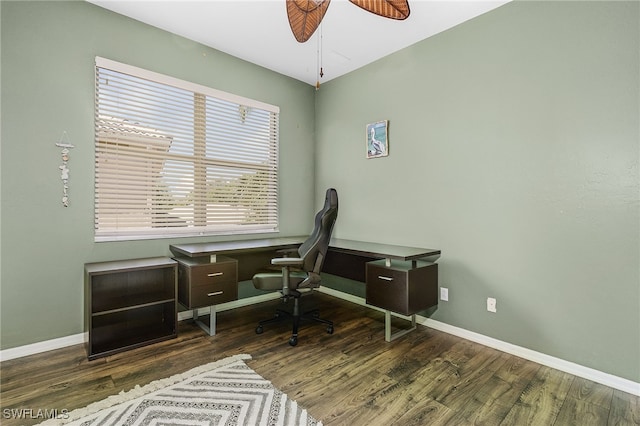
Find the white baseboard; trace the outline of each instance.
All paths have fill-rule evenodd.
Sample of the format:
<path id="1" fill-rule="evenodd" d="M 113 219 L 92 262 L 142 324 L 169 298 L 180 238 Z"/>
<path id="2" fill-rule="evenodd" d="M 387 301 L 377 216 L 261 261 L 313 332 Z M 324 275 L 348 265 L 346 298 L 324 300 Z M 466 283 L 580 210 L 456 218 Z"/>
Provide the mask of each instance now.
<path id="1" fill-rule="evenodd" d="M 415 320 L 419 324 L 487 346 L 537 363 L 635 395 L 640 397 L 640 383 L 629 380 L 558 358 L 502 341 L 477 333 L 418 315 Z M 74 335 L 45 341 L 0 351 L 0 361 L 4 361 L 61 348 L 86 342 L 88 337 L 86 332 Z M 279 298 L 279 293 L 269 293 L 264 295 L 242 299 L 216 306 L 218 312 L 258 303 Z M 365 299 L 360 297 L 322 286 L 318 291 L 353 303 L 382 311 L 378 308 L 366 304 Z M 178 320 L 182 320 L 192 318 L 192 311 L 185 311 L 178 314 Z M 209 308 L 203 308 L 197 312 L 204 315 L 209 313 Z M 398 315 L 403 318 L 408 318 L 401 315 Z"/>
<path id="2" fill-rule="evenodd" d="M 421 316 L 417 314 L 416 323 L 490 347 L 540 364 L 620 390 L 640 397 L 640 383 L 629 380 L 542 353 L 515 345 L 464 329 Z M 366 304 L 366 299 L 325 287 L 321 287 L 318 291 L 364 306 L 381 311 L 383 310 Z M 397 316 L 407 318 L 401 315 Z"/>
<path id="3" fill-rule="evenodd" d="M 640 397 L 640 383 L 626 379 L 555 357 L 526 348 L 515 345 L 464 329 L 424 317 L 418 317 L 416 321 L 425 326 L 475 342 L 549 367 L 608 386 Z"/>
<path id="4" fill-rule="evenodd" d="M 0 351 L 0 361 L 4 361 L 44 352 L 77 344 L 85 343 L 88 339 L 88 333 L 80 333 L 73 335 L 44 341 L 4 350 Z"/>
<path id="5" fill-rule="evenodd" d="M 57 349 L 77 344 L 81 344 L 88 341 L 88 333 L 80 333 L 78 334 L 49 340 L 3 350 L 0 350 L 0 362 Z M 267 294 L 246 298 L 215 306 L 218 312 L 258 303 L 279 298 L 279 293 L 267 293 Z M 178 321 L 192 318 L 192 311 L 178 312 Z M 199 315 L 209 314 L 209 308 L 204 308 L 199 310 Z"/>

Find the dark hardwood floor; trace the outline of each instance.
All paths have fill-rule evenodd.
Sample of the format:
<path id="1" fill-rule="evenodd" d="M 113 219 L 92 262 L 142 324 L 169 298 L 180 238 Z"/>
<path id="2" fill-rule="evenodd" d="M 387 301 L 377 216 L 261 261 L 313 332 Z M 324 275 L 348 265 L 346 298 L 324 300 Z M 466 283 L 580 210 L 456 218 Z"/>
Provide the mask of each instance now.
<path id="1" fill-rule="evenodd" d="M 289 323 L 266 326 L 263 334 L 257 336 L 254 331 L 257 320 L 271 316 L 281 302 L 275 301 L 218 313 L 218 335 L 210 337 L 190 321 L 180 323 L 179 338 L 88 362 L 84 346 L 78 345 L 0 363 L 2 424 L 6 426 L 36 423 L 40 420 L 10 418 L 11 409 L 33 410 L 75 409 L 113 394 L 235 354 L 246 353 L 253 357 L 247 364 L 295 400 L 326 425 L 463 425 L 470 424 L 505 425 L 640 425 L 640 398 L 635 396 L 422 326 L 417 330 L 389 343 L 384 342 L 384 317 L 382 313 L 322 294 L 316 294 L 303 300 L 304 305 L 314 304 L 320 307 L 322 316 L 335 321 L 335 333 L 329 336 L 322 325 L 309 325 L 302 327 L 297 347 L 288 346 Z"/>

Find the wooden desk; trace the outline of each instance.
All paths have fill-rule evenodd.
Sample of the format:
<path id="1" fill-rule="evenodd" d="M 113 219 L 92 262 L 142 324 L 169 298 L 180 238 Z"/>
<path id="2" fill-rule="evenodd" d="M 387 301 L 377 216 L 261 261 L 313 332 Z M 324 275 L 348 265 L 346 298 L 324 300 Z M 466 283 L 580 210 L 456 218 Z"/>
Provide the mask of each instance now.
<path id="1" fill-rule="evenodd" d="M 340 239 L 332 239 L 323 268 L 324 272 L 366 283 L 366 303 L 383 309 L 385 313 L 385 340 L 389 342 L 407 333 L 416 329 L 416 313 L 438 305 L 438 266 L 436 262 L 441 256 L 441 250 L 410 247 Z M 411 317 L 411 327 L 391 333 L 391 316 L 394 312 Z"/>
<path id="2" fill-rule="evenodd" d="M 367 283 L 367 303 L 385 310 L 385 341 L 391 341 L 416 328 L 416 312 L 435 306 L 438 302 L 437 292 L 438 266 L 436 262 L 441 254 L 440 250 L 391 245 L 332 238 L 322 272 Z M 220 276 L 213 270 L 220 254 L 227 263 L 230 257 L 237 261 L 237 281 L 249 280 L 254 274 L 268 265 L 278 250 L 298 247 L 307 237 L 303 236 L 221 242 L 171 245 L 170 249 L 179 265 L 178 291 L 180 303 L 194 311 L 194 316 L 197 320 L 197 308 L 208 305 L 193 304 L 192 299 L 181 295 L 190 295 L 196 286 L 200 295 L 204 293 L 219 296 L 221 290 L 213 287 L 206 289 L 203 282 L 192 282 L 193 268 L 207 266 L 210 276 Z M 411 317 L 411 327 L 394 333 L 391 332 L 391 318 L 392 312 Z M 210 326 L 199 323 L 209 334 L 215 334 L 215 304 L 211 304 Z"/>

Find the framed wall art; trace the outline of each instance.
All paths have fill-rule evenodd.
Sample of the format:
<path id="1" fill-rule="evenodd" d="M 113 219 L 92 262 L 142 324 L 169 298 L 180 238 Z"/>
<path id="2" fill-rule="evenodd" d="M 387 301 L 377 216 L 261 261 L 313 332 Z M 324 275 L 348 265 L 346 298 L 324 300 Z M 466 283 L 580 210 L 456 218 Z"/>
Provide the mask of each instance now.
<path id="1" fill-rule="evenodd" d="M 367 148 L 366 155 L 367 159 L 388 156 L 389 151 L 388 148 L 388 120 L 384 120 L 366 125 L 366 144 Z"/>

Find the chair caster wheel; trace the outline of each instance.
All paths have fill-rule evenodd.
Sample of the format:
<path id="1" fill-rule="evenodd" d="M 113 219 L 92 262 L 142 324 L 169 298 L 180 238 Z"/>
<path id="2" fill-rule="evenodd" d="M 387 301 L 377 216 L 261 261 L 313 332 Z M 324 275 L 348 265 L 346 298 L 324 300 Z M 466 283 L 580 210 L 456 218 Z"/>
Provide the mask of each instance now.
<path id="1" fill-rule="evenodd" d="M 289 345 L 292 346 L 296 346 L 298 342 L 298 340 L 296 336 L 292 336 L 289 340 Z"/>
<path id="2" fill-rule="evenodd" d="M 255 332 L 257 334 L 262 334 L 263 332 L 263 327 L 260 325 L 256 327 Z"/>
<path id="3" fill-rule="evenodd" d="M 332 326 L 327 326 L 327 333 L 329 334 L 333 334 L 334 330 L 334 327 Z"/>

